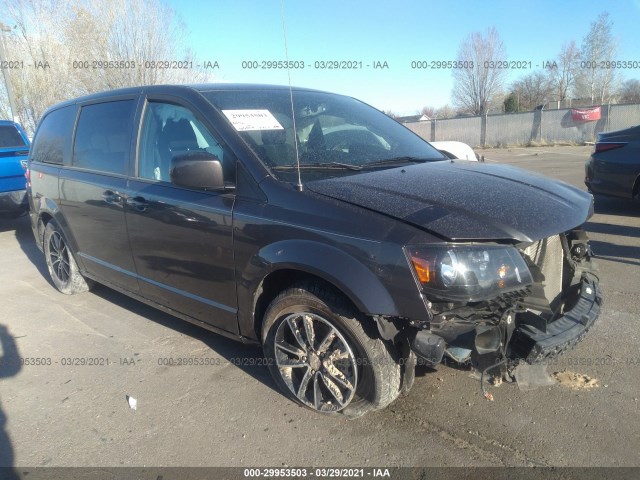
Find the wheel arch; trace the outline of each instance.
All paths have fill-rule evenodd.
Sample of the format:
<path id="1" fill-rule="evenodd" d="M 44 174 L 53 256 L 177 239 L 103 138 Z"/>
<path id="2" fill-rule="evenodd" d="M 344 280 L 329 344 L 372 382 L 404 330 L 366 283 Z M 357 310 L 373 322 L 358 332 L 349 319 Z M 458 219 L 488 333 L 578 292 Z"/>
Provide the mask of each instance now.
<path id="1" fill-rule="evenodd" d="M 241 332 L 252 333 L 259 340 L 264 313 L 270 302 L 282 291 L 297 283 L 305 281 L 317 281 L 339 292 L 359 311 L 366 315 L 397 315 L 397 308 L 394 301 L 379 277 L 360 261 L 347 253 L 333 246 L 304 240 L 292 240 L 277 243 L 260 251 L 250 263 L 253 267 L 248 270 L 255 270 L 259 264 L 264 267 L 259 271 L 245 272 L 244 278 L 249 277 L 253 279 L 249 297 L 251 308 L 240 321 Z M 239 302 L 243 304 L 243 296 L 239 291 Z"/>
<path id="2" fill-rule="evenodd" d="M 78 251 L 77 243 L 68 225 L 64 216 L 57 203 L 53 199 L 42 197 L 37 206 L 37 218 L 36 229 L 38 241 L 38 247 L 43 251 L 43 246 L 44 232 L 47 224 L 53 219 L 60 227 L 74 254 Z"/>

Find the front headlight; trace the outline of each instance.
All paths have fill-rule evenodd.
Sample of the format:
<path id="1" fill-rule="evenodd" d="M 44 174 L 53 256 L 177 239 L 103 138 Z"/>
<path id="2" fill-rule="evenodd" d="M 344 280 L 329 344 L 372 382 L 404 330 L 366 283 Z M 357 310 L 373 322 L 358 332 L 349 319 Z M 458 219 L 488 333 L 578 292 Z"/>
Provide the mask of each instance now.
<path id="1" fill-rule="evenodd" d="M 425 293 L 437 299 L 472 302 L 490 299 L 502 293 L 525 288 L 533 283 L 531 274 L 523 258 L 515 248 L 509 246 L 457 245 L 423 245 L 405 247 L 406 254 L 416 277 L 422 286 Z"/>

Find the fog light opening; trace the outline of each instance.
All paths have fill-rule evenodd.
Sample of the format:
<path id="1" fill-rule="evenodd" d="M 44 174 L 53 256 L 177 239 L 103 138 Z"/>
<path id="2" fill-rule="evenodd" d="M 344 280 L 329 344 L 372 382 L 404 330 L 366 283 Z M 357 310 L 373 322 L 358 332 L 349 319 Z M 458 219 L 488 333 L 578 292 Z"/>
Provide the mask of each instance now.
<path id="1" fill-rule="evenodd" d="M 497 352 L 501 348 L 502 333 L 499 327 L 493 326 L 479 326 L 476 328 L 475 347 L 477 353 L 481 355 Z"/>

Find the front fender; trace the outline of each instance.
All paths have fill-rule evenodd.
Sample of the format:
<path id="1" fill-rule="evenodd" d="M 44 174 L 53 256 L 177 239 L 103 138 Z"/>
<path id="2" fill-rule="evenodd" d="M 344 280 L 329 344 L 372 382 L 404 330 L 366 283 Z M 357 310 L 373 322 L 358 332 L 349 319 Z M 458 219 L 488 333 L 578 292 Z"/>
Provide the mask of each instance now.
<path id="1" fill-rule="evenodd" d="M 371 315 L 385 315 L 394 316 L 398 315 L 398 309 L 388 290 L 372 268 L 376 268 L 378 244 L 372 241 L 369 251 L 351 246 L 353 254 L 329 244 L 299 239 L 291 239 L 277 242 L 262 248 L 255 254 L 244 271 L 240 273 L 238 293 L 239 307 L 252 305 L 251 311 L 239 312 L 241 331 L 252 332 L 254 321 L 253 316 L 257 299 L 262 290 L 262 282 L 272 273 L 284 270 L 292 270 L 313 275 L 322 279 L 340 289 L 354 304 L 361 312 Z M 371 262 L 371 267 L 365 265 L 367 261 Z"/>

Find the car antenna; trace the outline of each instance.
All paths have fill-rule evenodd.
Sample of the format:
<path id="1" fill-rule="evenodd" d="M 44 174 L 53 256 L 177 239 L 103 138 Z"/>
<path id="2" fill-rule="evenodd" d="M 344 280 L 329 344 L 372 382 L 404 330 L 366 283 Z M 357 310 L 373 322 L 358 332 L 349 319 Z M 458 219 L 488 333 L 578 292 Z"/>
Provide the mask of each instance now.
<path id="1" fill-rule="evenodd" d="M 285 52 L 285 58 L 287 66 L 288 81 L 292 118 L 296 157 L 297 175 L 297 183 L 295 186 L 298 191 L 303 191 L 303 186 L 301 180 L 300 161 L 298 143 L 296 123 L 295 110 L 293 102 L 293 97 L 291 83 L 290 67 L 288 55 L 288 50 L 286 29 L 284 5 L 284 0 L 281 0 L 281 13 Z"/>

